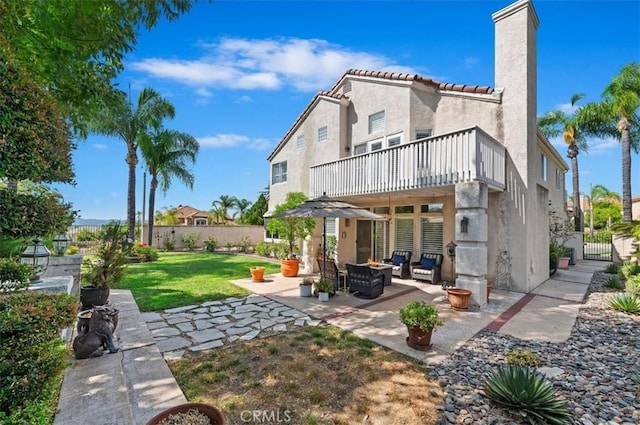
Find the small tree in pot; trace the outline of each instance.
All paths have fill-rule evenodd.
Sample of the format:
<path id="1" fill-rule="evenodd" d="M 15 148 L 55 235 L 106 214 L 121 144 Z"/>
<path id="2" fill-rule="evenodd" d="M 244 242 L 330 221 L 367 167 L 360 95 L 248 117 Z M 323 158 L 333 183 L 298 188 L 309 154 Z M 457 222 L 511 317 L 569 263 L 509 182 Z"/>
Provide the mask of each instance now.
<path id="1" fill-rule="evenodd" d="M 316 224 L 315 219 L 308 217 L 291 217 L 293 218 L 272 218 L 267 225 L 269 232 L 277 234 L 279 238 L 286 241 L 288 246 L 288 256 L 281 259 L 281 269 L 283 276 L 289 277 L 293 277 L 297 276 L 299 265 L 298 259 L 294 256 L 294 247 L 298 241 L 307 237 L 313 232 Z M 276 206 L 274 213 L 275 217 L 282 213 L 303 203 L 308 198 L 302 192 L 291 192 L 286 195 L 285 202 Z"/>
<path id="2" fill-rule="evenodd" d="M 425 351 L 429 349 L 431 345 L 431 337 L 432 333 L 437 327 L 442 325 L 443 321 L 439 317 L 439 313 L 436 308 L 422 301 L 414 300 L 409 303 L 400 309 L 400 321 L 407 326 L 409 335 L 406 340 L 408 345 L 413 348 L 418 350 Z"/>
<path id="3" fill-rule="evenodd" d="M 94 305 L 104 305 L 109 297 L 110 288 L 116 288 L 125 275 L 128 262 L 128 254 L 131 248 L 132 244 L 127 241 L 126 228 L 118 222 L 113 222 L 103 227 L 101 234 L 101 242 L 95 259 L 84 260 L 84 270 L 80 277 L 83 284 L 81 288 L 81 301 L 83 310 L 91 309 Z"/>

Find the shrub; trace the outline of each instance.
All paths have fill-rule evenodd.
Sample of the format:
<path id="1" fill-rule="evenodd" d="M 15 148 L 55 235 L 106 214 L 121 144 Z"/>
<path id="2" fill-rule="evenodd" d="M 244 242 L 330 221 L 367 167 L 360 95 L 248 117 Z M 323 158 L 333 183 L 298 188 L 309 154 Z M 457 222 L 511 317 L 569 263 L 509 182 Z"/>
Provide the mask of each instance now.
<path id="1" fill-rule="evenodd" d="M 95 240 L 99 238 L 99 233 L 88 229 L 83 228 L 77 231 L 76 237 L 77 241 L 84 242 Z"/>
<path id="2" fill-rule="evenodd" d="M 31 415 L 38 415 L 39 409 L 33 407 L 34 403 L 42 403 L 42 396 L 58 384 L 66 364 L 67 354 L 64 343 L 60 338 L 60 330 L 73 324 L 76 317 L 78 301 L 77 297 L 28 292 L 0 296 L 0 372 L 0 423 L 51 423 L 56 408 L 55 403 L 48 408 L 49 421 L 43 422 L 41 418 L 28 417 Z"/>
<path id="3" fill-rule="evenodd" d="M 636 297 L 640 298 L 640 275 L 635 275 L 637 276 L 630 277 L 626 282 L 624 287 L 626 292 Z"/>
<path id="4" fill-rule="evenodd" d="M 103 226 L 101 240 L 95 259 L 86 259 L 83 263 L 83 271 L 81 275 L 82 282 L 86 285 L 92 285 L 99 288 L 116 288 L 120 281 L 124 278 L 128 262 L 127 258 L 130 252 L 130 246 L 126 239 L 126 227 L 117 222 L 113 222 L 105 226 Z"/>
<path id="5" fill-rule="evenodd" d="M 233 248 L 234 246 L 234 243 L 230 241 L 229 240 L 226 244 L 227 249 L 230 253 Z"/>
<path id="6" fill-rule="evenodd" d="M 611 299 L 610 304 L 610 308 L 620 312 L 629 313 L 635 314 L 640 313 L 640 299 L 628 293 L 621 293 L 623 294 L 618 294 Z"/>
<path id="7" fill-rule="evenodd" d="M 199 235 L 195 233 L 185 233 L 182 238 L 183 242 L 184 243 L 186 248 L 190 251 L 194 251 L 195 250 L 197 246 L 197 242 L 199 238 Z"/>
<path id="8" fill-rule="evenodd" d="M 620 280 L 617 276 L 613 276 L 609 278 L 603 283 L 604 287 L 612 289 L 624 289 L 624 283 L 620 281 Z"/>
<path id="9" fill-rule="evenodd" d="M 243 252 L 247 252 L 249 247 L 251 246 L 251 241 L 247 236 L 243 236 L 240 241 L 237 245 L 240 247 L 240 251 Z"/>
<path id="10" fill-rule="evenodd" d="M 140 262 L 149 262 L 156 261 L 159 256 L 158 250 L 155 248 L 144 243 L 142 244 L 136 244 L 133 249 L 132 254 L 140 260 Z"/>
<path id="11" fill-rule="evenodd" d="M 79 249 L 78 245 L 72 245 L 67 248 L 66 255 L 74 255 L 79 253 L 80 251 L 80 247 Z"/>
<path id="12" fill-rule="evenodd" d="M 32 274 L 32 269 L 28 264 L 23 264 L 12 258 L 0 258 L 0 293 L 13 291 L 29 287 L 30 277 Z"/>
<path id="13" fill-rule="evenodd" d="M 617 263 L 612 263 L 610 264 L 609 264 L 605 267 L 604 272 L 610 274 L 616 274 L 620 273 L 620 265 Z"/>
<path id="14" fill-rule="evenodd" d="M 162 243 L 163 245 L 163 249 L 166 251 L 174 251 L 175 249 L 175 240 L 173 236 L 167 232 L 165 232 Z"/>
<path id="15" fill-rule="evenodd" d="M 555 424 L 562 424 L 569 423 L 570 415 L 565 406 L 565 402 L 556 392 L 551 383 L 545 380 L 544 376 L 532 368 L 514 365 L 505 365 L 500 367 L 490 375 L 487 381 L 486 394 L 491 400 L 520 415 L 528 422 L 532 424 L 542 423 Z"/>
<path id="16" fill-rule="evenodd" d="M 620 272 L 625 279 L 628 279 L 633 276 L 640 274 L 640 264 L 634 262 L 626 261 L 621 265 Z"/>
<path id="17" fill-rule="evenodd" d="M 408 328 L 413 328 L 418 327 L 423 331 L 427 332 L 434 329 L 443 324 L 443 322 L 439 317 L 439 311 L 434 307 L 421 300 L 414 300 L 409 302 L 399 310 L 400 321 Z"/>
<path id="18" fill-rule="evenodd" d="M 271 255 L 272 249 L 272 244 L 265 242 L 260 242 L 256 245 L 255 250 L 256 254 L 260 255 L 261 256 L 269 257 Z"/>
<path id="19" fill-rule="evenodd" d="M 515 349 L 507 353 L 506 356 L 507 363 L 511 365 L 526 366 L 535 367 L 539 367 L 541 363 L 540 357 L 536 354 L 529 348 L 522 349 L 524 350 Z"/>
<path id="20" fill-rule="evenodd" d="M 204 241 L 205 248 L 207 252 L 213 252 L 216 250 L 218 243 L 217 239 L 213 236 L 209 236 L 208 240 Z"/>

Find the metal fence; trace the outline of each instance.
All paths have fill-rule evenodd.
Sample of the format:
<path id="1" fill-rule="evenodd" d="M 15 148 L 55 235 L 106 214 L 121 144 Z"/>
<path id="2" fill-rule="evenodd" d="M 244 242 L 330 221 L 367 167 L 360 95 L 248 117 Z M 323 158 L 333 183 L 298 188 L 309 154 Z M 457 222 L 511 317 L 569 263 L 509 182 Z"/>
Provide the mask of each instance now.
<path id="1" fill-rule="evenodd" d="M 103 225 L 71 225 L 67 231 L 67 236 L 72 240 L 71 244 L 76 246 L 80 249 L 79 253 L 84 255 L 96 253 L 99 243 L 100 235 Z"/>
<path id="2" fill-rule="evenodd" d="M 592 235 L 589 233 L 585 233 L 584 238 L 583 253 L 583 257 L 585 260 L 589 260 L 612 261 L 613 257 L 613 249 L 612 234 L 609 232 L 599 232 Z"/>

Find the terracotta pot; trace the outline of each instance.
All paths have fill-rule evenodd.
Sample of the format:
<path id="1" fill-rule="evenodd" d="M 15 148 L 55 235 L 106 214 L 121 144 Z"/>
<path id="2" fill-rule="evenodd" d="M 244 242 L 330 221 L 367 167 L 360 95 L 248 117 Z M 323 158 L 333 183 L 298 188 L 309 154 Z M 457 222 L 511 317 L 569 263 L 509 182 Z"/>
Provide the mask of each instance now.
<path id="1" fill-rule="evenodd" d="M 490 295 L 491 291 L 493 287 L 493 284 L 491 282 L 487 282 L 487 295 L 486 297 L 488 302 Z"/>
<path id="2" fill-rule="evenodd" d="M 559 258 L 558 259 L 558 268 L 561 269 L 568 269 L 570 258 L 571 257 L 561 257 Z"/>
<path id="3" fill-rule="evenodd" d="M 189 412 L 189 410 L 194 409 L 207 417 L 212 425 L 226 425 L 226 420 L 219 409 L 207 404 L 197 403 L 185 403 L 166 410 L 155 416 L 147 422 L 147 425 L 157 425 L 172 415 Z"/>
<path id="4" fill-rule="evenodd" d="M 472 292 L 470 290 L 459 288 L 447 288 L 448 298 L 452 309 L 457 310 L 467 310 L 468 308 Z"/>
<path id="5" fill-rule="evenodd" d="M 250 269 L 252 277 L 252 281 L 255 282 L 262 282 L 264 281 L 264 277 L 265 267 L 251 267 Z"/>
<path id="6" fill-rule="evenodd" d="M 109 287 L 103 288 L 92 286 L 82 286 L 80 289 L 80 301 L 82 306 L 80 310 L 89 310 L 95 306 L 104 305 L 107 301 L 109 297 L 110 293 Z"/>
<path id="7" fill-rule="evenodd" d="M 414 349 L 422 351 L 428 351 L 431 347 L 431 338 L 433 330 L 423 331 L 420 327 L 408 328 L 408 333 L 409 335 L 406 339 L 407 345 Z"/>
<path id="8" fill-rule="evenodd" d="M 284 277 L 295 277 L 298 275 L 299 267 L 299 259 L 286 259 L 281 261 L 281 272 Z"/>

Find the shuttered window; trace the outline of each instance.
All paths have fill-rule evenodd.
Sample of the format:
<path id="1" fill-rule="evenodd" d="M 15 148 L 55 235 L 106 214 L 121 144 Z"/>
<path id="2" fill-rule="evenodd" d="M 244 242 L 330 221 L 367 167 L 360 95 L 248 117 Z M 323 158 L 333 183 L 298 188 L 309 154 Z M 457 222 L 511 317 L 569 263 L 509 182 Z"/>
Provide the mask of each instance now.
<path id="1" fill-rule="evenodd" d="M 374 251 L 371 257 L 377 261 L 390 257 L 389 244 L 389 227 L 388 222 L 384 221 L 374 221 Z"/>
<path id="2" fill-rule="evenodd" d="M 296 144 L 298 149 L 300 149 L 304 148 L 305 144 L 305 136 L 303 135 L 299 135 L 297 138 Z"/>
<path id="3" fill-rule="evenodd" d="M 328 134 L 327 130 L 327 126 L 323 126 L 323 127 L 318 128 L 318 142 L 327 140 L 327 134 Z"/>
<path id="4" fill-rule="evenodd" d="M 369 134 L 385 130 L 385 111 L 380 112 L 376 113 L 369 116 Z"/>
<path id="5" fill-rule="evenodd" d="M 423 217 L 421 220 L 421 252 L 438 253 L 442 254 L 443 250 L 443 223 L 442 219 L 436 218 L 429 218 Z"/>
<path id="6" fill-rule="evenodd" d="M 413 243 L 414 243 L 413 226 L 414 221 L 413 218 L 397 218 L 395 221 L 395 245 L 394 250 L 407 250 L 412 251 L 414 250 Z"/>
<path id="7" fill-rule="evenodd" d="M 326 218 L 325 224 L 326 234 L 329 235 L 336 235 L 336 218 L 328 217 L 330 218 Z"/>

